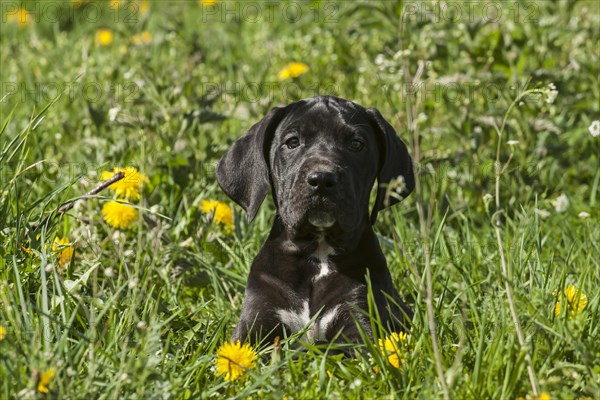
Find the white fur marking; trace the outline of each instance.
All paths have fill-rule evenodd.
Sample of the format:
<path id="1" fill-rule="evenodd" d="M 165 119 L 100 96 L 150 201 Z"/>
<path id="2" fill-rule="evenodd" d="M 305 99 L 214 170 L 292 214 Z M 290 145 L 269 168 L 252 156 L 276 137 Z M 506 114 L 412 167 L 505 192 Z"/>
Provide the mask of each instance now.
<path id="1" fill-rule="evenodd" d="M 303 330 L 310 321 L 309 308 L 308 301 L 304 301 L 301 309 L 297 311 L 292 310 L 288 310 L 282 309 L 276 310 L 276 313 L 282 323 L 286 325 L 294 334 Z"/>
<path id="2" fill-rule="evenodd" d="M 317 322 L 315 327 L 312 328 L 315 330 L 314 339 L 324 341 L 326 340 L 326 336 L 327 330 L 329 326 L 337 316 L 339 305 L 336 305 L 334 308 L 326 312 Z"/>
<path id="3" fill-rule="evenodd" d="M 302 309 L 297 311 L 281 309 L 275 311 L 276 313 L 282 323 L 286 325 L 291 330 L 293 335 L 306 329 L 306 332 L 303 339 L 313 343 L 318 340 L 325 341 L 326 339 L 327 330 L 338 314 L 339 305 L 337 305 L 315 321 L 311 321 L 309 309 L 308 301 L 304 301 Z"/>
<path id="4" fill-rule="evenodd" d="M 318 274 L 314 276 L 313 280 L 317 280 L 326 276 L 332 272 L 328 262 L 329 261 L 329 257 L 335 254 L 334 249 L 325 241 L 323 235 L 319 239 L 318 246 L 312 256 L 318 259 L 320 263 L 319 266 L 319 270 Z"/>
<path id="5" fill-rule="evenodd" d="M 318 246 L 314 253 L 313 252 L 312 256 L 318 258 L 321 263 L 327 262 L 329 257 L 335 254 L 333 247 L 332 247 L 324 240 L 323 236 L 321 236 L 318 242 Z"/>
<path id="6" fill-rule="evenodd" d="M 320 268 L 319 273 L 316 275 L 315 275 L 313 279 L 316 280 L 317 280 L 326 276 L 332 272 L 329 267 L 329 264 L 325 262 L 321 262 L 319 266 Z"/>

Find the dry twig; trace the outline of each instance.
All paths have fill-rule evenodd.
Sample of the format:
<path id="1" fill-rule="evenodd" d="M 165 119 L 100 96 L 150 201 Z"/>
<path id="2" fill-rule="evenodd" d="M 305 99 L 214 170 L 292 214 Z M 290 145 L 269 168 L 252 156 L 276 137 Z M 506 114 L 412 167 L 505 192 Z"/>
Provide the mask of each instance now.
<path id="1" fill-rule="evenodd" d="M 83 196 L 65 203 L 57 210 L 55 216 L 59 216 L 63 214 L 74 207 L 75 204 L 79 201 L 95 195 L 99 193 L 107 187 L 124 178 L 125 175 L 124 172 L 117 172 L 109 179 L 101 182 L 95 187 Z M 42 224 L 41 222 L 32 226 L 34 230 Z M 46 220 L 52 216 L 51 214 Z"/>

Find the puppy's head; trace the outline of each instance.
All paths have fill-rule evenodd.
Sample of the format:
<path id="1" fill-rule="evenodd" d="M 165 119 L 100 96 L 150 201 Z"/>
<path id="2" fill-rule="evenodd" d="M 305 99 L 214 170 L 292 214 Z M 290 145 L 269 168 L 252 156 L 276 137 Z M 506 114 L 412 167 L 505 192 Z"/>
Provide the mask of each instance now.
<path id="1" fill-rule="evenodd" d="M 217 167 L 217 180 L 226 194 L 246 210 L 249 220 L 253 219 L 271 187 L 281 221 L 291 231 L 322 231 L 332 229 L 350 232 L 361 226 L 368 218 L 369 195 L 376 178 L 378 183 L 377 198 L 370 216 L 373 224 L 378 211 L 401 200 L 412 191 L 414 184 L 411 159 L 404 144 L 376 109 L 366 109 L 355 103 L 330 96 L 318 96 L 272 110 L 239 139 L 223 157 Z M 401 177 L 403 185 L 398 196 L 385 197 L 387 184 Z"/>

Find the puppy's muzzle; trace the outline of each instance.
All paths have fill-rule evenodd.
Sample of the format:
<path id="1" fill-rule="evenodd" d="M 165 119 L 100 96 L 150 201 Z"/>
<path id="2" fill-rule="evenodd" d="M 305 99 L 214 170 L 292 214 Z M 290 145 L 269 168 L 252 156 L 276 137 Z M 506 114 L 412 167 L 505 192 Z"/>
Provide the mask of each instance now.
<path id="1" fill-rule="evenodd" d="M 335 224 L 336 220 L 336 212 L 333 206 L 339 198 L 342 178 L 340 172 L 336 170 L 334 166 L 329 165 L 317 164 L 308 171 L 305 176 L 305 192 L 311 199 L 311 205 L 307 213 L 309 223 L 313 226 L 319 229 L 324 229 L 329 228 Z"/>

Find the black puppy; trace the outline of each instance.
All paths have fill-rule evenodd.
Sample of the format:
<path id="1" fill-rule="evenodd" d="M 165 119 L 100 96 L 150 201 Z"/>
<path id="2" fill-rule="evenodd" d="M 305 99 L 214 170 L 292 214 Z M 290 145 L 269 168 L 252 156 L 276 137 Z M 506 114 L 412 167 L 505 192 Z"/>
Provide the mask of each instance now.
<path id="1" fill-rule="evenodd" d="M 232 336 L 233 340 L 271 340 L 275 337 L 306 330 L 307 340 L 315 342 L 328 342 L 339 336 L 340 340 L 360 341 L 356 321 L 371 335 L 371 325 L 363 310 L 368 310 L 366 275 L 370 277 L 375 303 L 382 322 L 391 330 L 404 330 L 413 313 L 402 301 L 394 287 L 382 252 L 371 226 L 381 208 L 398 202 L 412 191 L 414 182 L 411 159 L 404 144 L 390 125 L 375 108 L 366 109 L 356 103 L 330 96 L 316 96 L 271 111 L 232 146 L 217 165 L 217 179 L 224 192 L 247 212 L 250 222 L 271 188 L 277 213 L 270 235 L 251 266 L 240 320 Z M 386 195 L 386 185 L 393 180 L 403 181 L 397 197 Z M 378 183 L 376 201 L 369 220 L 368 209 L 370 194 L 376 178 Z"/>

